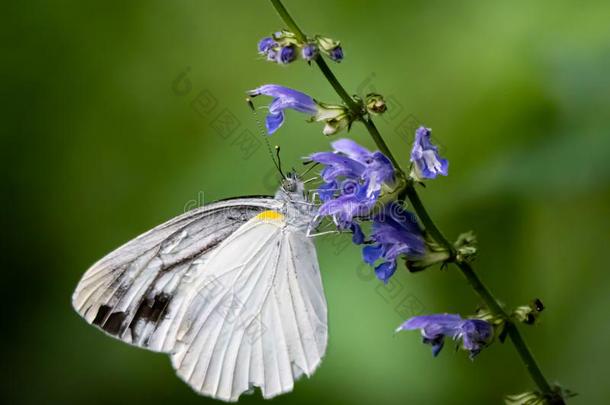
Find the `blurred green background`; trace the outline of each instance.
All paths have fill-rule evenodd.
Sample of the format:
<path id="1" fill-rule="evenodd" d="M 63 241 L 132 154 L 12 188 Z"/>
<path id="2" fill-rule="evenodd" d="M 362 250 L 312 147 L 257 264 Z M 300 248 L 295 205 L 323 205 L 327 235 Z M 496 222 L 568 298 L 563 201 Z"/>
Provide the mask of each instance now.
<path id="1" fill-rule="evenodd" d="M 261 60 L 256 53 L 257 40 L 283 26 L 268 1 L 94 1 L 33 1 L 4 3 L 2 79 L 4 210 L 3 255 L 4 295 L 2 393 L 8 403 L 99 404 L 155 403 L 200 404 L 214 401 L 196 395 L 175 376 L 167 357 L 136 349 L 109 338 L 83 322 L 71 308 L 70 295 L 83 272 L 98 258 L 141 232 L 204 201 L 239 195 L 271 193 L 277 181 L 253 115 L 244 102 L 245 91 L 267 82 L 298 88 L 325 102 L 340 101 L 317 69 L 300 62 L 284 68 Z M 610 401 L 610 388 L 605 380 L 610 358 L 608 313 L 610 272 L 605 267 L 609 239 L 610 165 L 610 4 L 606 1 L 460 1 L 285 1 L 305 32 L 325 34 L 342 40 L 346 60 L 330 66 L 351 93 L 375 90 L 387 96 L 391 110 L 377 122 L 385 138 L 406 165 L 413 124 L 430 126 L 450 163 L 450 176 L 431 182 L 420 194 L 441 227 L 450 238 L 473 228 L 480 238 L 480 254 L 476 269 L 509 308 L 539 296 L 548 307 L 538 328 L 522 328 L 547 377 L 581 394 L 570 403 L 601 404 Z M 298 382 L 293 393 L 276 398 L 273 403 L 500 403 L 502 396 L 533 387 L 511 345 L 494 345 L 471 362 L 463 352 L 454 353 L 450 345 L 434 360 L 416 333 L 392 334 L 402 319 L 420 312 L 472 312 L 479 302 L 455 268 L 410 274 L 402 270 L 385 289 L 361 263 L 358 249 L 345 240 L 322 238 L 317 243 L 329 309 L 330 342 L 324 362 L 312 378 Z M 284 165 L 300 167 L 300 157 L 329 147 L 319 124 L 305 124 L 303 116 L 289 111 L 286 124 L 270 141 L 282 145 Z M 356 124 L 349 135 L 368 146 L 373 146 L 362 127 Z M 244 403 L 262 402 L 259 392 L 243 398 Z M 234 121 L 232 132 L 221 126 L 220 116 Z"/>

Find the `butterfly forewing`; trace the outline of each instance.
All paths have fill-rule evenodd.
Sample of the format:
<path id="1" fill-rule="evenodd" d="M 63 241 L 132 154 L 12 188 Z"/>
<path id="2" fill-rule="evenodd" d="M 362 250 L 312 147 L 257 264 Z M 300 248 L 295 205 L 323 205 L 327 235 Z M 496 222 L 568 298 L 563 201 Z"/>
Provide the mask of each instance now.
<path id="1" fill-rule="evenodd" d="M 189 284 L 198 278 L 203 264 L 220 243 L 251 218 L 261 212 L 279 208 L 281 203 L 270 198 L 245 198 L 217 202 L 188 212 L 154 228 L 117 249 L 96 263 L 84 274 L 73 295 L 73 306 L 86 320 L 113 336 L 129 343 L 156 351 L 171 351 L 175 342 L 170 336 L 176 315 L 189 292 Z"/>

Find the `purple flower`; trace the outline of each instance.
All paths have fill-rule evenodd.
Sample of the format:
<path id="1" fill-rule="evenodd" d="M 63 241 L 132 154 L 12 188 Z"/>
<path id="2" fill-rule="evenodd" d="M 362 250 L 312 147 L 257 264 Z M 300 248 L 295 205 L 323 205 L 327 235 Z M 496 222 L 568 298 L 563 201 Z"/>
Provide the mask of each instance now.
<path id="1" fill-rule="evenodd" d="M 248 92 L 250 96 L 255 97 L 261 95 L 266 95 L 274 98 L 268 108 L 269 112 L 266 118 L 266 125 L 269 135 L 273 134 L 283 123 L 284 119 L 284 109 L 291 109 L 311 115 L 309 122 L 325 122 L 325 127 L 323 131 L 325 135 L 333 134 L 344 128 L 348 127 L 352 119 L 348 114 L 347 107 L 339 105 L 333 105 L 317 102 L 309 96 L 295 90 L 278 85 L 272 84 L 266 84 Z M 276 51 L 270 50 L 268 55 Z"/>
<path id="2" fill-rule="evenodd" d="M 350 229 L 352 232 L 352 242 L 357 245 L 363 244 L 365 240 L 365 236 L 359 224 L 352 222 Z"/>
<path id="3" fill-rule="evenodd" d="M 281 64 L 286 64 L 291 62 L 295 60 L 297 55 L 294 46 L 290 45 L 282 47 L 281 47 L 278 52 L 276 58 L 277 62 Z"/>
<path id="4" fill-rule="evenodd" d="M 326 202 L 332 199 L 338 189 L 338 185 L 336 181 L 332 180 L 332 181 L 322 184 L 318 189 L 318 195 L 320 199 L 322 202 Z"/>
<path id="5" fill-rule="evenodd" d="M 310 43 L 305 45 L 302 49 L 302 56 L 306 61 L 310 61 L 314 59 L 317 55 L 318 53 L 318 49 L 315 43 Z"/>
<path id="6" fill-rule="evenodd" d="M 394 169 L 387 157 L 378 151 L 372 152 L 349 139 L 340 139 L 331 144 L 335 152 L 319 152 L 311 155 L 310 159 L 325 166 L 320 174 L 324 182 L 318 189 L 319 196 L 323 203 L 318 210 L 318 216 L 331 216 L 339 229 L 351 229 L 354 234 L 353 241 L 358 244 L 364 243 L 364 236 L 358 224 L 353 219 L 357 217 L 368 216 L 378 200 L 383 184 L 392 184 L 394 180 Z"/>
<path id="7" fill-rule="evenodd" d="M 447 176 L 448 172 L 448 161 L 440 157 L 438 153 L 438 148 L 430 141 L 431 130 L 422 126 L 416 130 L 415 139 L 411 153 L 411 162 L 413 162 L 413 169 L 411 174 L 416 180 L 427 179 L 434 179 L 440 174 Z"/>
<path id="8" fill-rule="evenodd" d="M 277 45 L 276 41 L 271 37 L 266 37 L 262 39 L 261 39 L 258 44 L 258 50 L 260 54 L 267 54 L 267 52 Z"/>
<path id="9" fill-rule="evenodd" d="M 254 96 L 264 95 L 274 97 L 268 108 L 269 112 L 266 118 L 266 127 L 269 135 L 273 134 L 283 123 L 284 119 L 284 109 L 291 109 L 314 116 L 319 111 L 316 103 L 310 96 L 292 89 L 273 84 L 267 84 L 259 87 L 253 90 L 249 91 L 249 95 Z"/>
<path id="10" fill-rule="evenodd" d="M 364 261 L 373 266 L 380 260 L 382 261 L 374 267 L 376 276 L 386 284 L 396 270 L 398 257 L 402 255 L 413 256 L 422 256 L 425 252 L 425 245 L 421 230 L 414 215 L 403 208 L 400 204 L 393 202 L 384 207 L 384 209 L 373 217 L 373 222 L 371 238 L 375 244 L 364 247 L 362 252 Z"/>
<path id="11" fill-rule="evenodd" d="M 270 61 L 275 62 L 277 58 L 278 54 L 278 52 L 277 48 L 272 48 L 267 51 L 266 56 L 267 60 Z"/>
<path id="12" fill-rule="evenodd" d="M 287 35 L 283 32 L 277 32 L 271 37 L 266 37 L 260 40 L 258 44 L 258 53 L 265 56 L 267 60 L 281 64 L 286 64 L 296 60 L 297 54 L 294 44 L 286 41 L 285 39 Z"/>
<path id="13" fill-rule="evenodd" d="M 378 192 L 371 194 L 368 193 L 368 184 L 361 184 L 357 183 L 353 188 L 340 187 L 338 196 L 330 199 L 322 204 L 318 210 L 318 216 L 331 216 L 338 228 L 342 230 L 351 228 L 355 217 L 359 217 L 368 215 L 378 199 L 379 194 Z M 354 181 L 349 178 L 343 181 L 345 182 Z"/>
<path id="14" fill-rule="evenodd" d="M 412 317 L 398 327 L 396 331 L 420 329 L 424 343 L 432 345 L 432 353 L 436 357 L 443 347 L 445 335 L 455 340 L 462 340 L 462 345 L 464 349 L 470 352 L 470 359 L 474 358 L 482 349 L 490 343 L 493 337 L 493 328 L 491 324 L 486 321 L 478 319 L 462 319 L 459 315 L 451 314 L 433 314 L 435 315 L 420 316 Z"/>
<path id="15" fill-rule="evenodd" d="M 328 54 L 331 59 L 336 62 L 340 62 L 343 60 L 344 56 L 342 48 L 338 46 L 330 50 Z"/>
<path id="16" fill-rule="evenodd" d="M 336 152 L 322 152 L 311 155 L 311 159 L 327 166 L 322 172 L 323 179 L 328 183 L 340 176 L 351 178 L 359 178 L 367 183 L 367 194 L 369 195 L 380 190 L 383 183 L 393 184 L 394 178 L 394 169 L 389 159 L 379 151 L 372 152 L 353 141 L 349 139 L 340 139 L 330 144 Z"/>

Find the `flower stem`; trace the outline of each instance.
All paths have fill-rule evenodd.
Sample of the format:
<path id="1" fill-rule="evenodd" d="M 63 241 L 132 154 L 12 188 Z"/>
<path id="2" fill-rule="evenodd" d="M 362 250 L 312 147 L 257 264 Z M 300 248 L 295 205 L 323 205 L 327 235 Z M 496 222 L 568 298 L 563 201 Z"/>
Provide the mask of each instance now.
<path id="1" fill-rule="evenodd" d="M 363 117 L 362 121 L 376 144 L 380 151 L 389 158 L 396 170 L 399 174 L 399 176 L 406 179 L 406 177 L 403 170 L 389 149 L 387 145 L 383 139 L 377 128 L 371 119 L 367 117 Z"/>
<path id="2" fill-rule="evenodd" d="M 562 399 L 557 397 L 541 370 L 515 324 L 478 276 L 470 264 L 465 262 L 455 262 L 470 285 L 485 303 L 491 312 L 505 321 L 508 334 L 532 379 L 537 385 L 539 390 L 549 398 L 553 398 L 553 403 L 560 404 L 564 403 Z M 405 173 L 396 160 L 370 117 L 366 116 L 359 106 L 341 84 L 324 60 L 321 55 L 317 56 L 316 63 L 326 78 L 354 115 L 361 120 L 380 150 L 391 160 L 400 176 L 406 178 Z M 405 193 L 425 228 L 436 242 L 443 246 L 451 253 L 451 257 L 455 258 L 455 248 L 433 222 L 417 193 L 411 180 L 406 187 Z M 295 34 L 300 41 L 306 41 L 307 37 L 292 18 L 280 0 L 270 0 L 273 6 L 289 29 Z"/>
<path id="3" fill-rule="evenodd" d="M 373 122 L 370 118 L 366 117 L 360 105 L 354 101 L 354 100 L 340 83 L 321 55 L 320 54 L 314 59 L 317 65 L 333 88 L 350 110 L 353 115 L 362 121 L 373 138 L 379 149 L 383 153 L 390 159 L 394 166 L 404 174 L 398 163 L 392 154 Z M 272 4 L 284 22 L 288 27 L 290 31 L 294 33 L 299 41 L 305 42 L 307 38 L 283 5 L 280 0 L 270 0 Z"/>
<path id="4" fill-rule="evenodd" d="M 316 56 L 315 61 L 318 66 L 337 93 L 350 109 L 353 112 L 357 112 L 359 109 L 358 105 L 347 92 L 339 82 L 320 54 Z M 301 42 L 307 42 L 307 37 L 299 27 L 283 5 L 280 0 L 270 0 L 272 4 L 290 31 L 296 35 L 297 39 Z"/>
<path id="5" fill-rule="evenodd" d="M 427 232 L 431 235 L 433 239 L 449 252 L 451 258 L 455 258 L 455 248 L 435 225 L 424 206 L 414 186 L 414 182 L 409 182 L 406 189 L 406 195 L 423 224 Z"/>
<path id="6" fill-rule="evenodd" d="M 564 400 L 558 397 L 544 376 L 534 357 L 520 333 L 516 325 L 510 318 L 482 281 L 477 275 L 471 265 L 466 262 L 455 262 L 469 283 L 479 296 L 485 303 L 492 313 L 504 319 L 507 332 L 528 372 L 540 391 L 550 399 L 552 404 L 564 404 Z"/>
<path id="7" fill-rule="evenodd" d="M 456 264 L 468 282 L 492 313 L 504 320 L 507 332 L 528 372 L 540 391 L 555 404 L 564 404 L 563 399 L 559 398 L 546 379 L 527 345 L 521 335 L 516 325 L 475 272 L 469 263 L 456 260 Z M 359 106 L 340 83 L 320 54 L 319 54 L 315 61 L 323 74 L 337 93 L 350 109 L 352 113 L 362 121 L 381 152 L 385 154 L 392 162 L 398 173 L 402 178 L 406 178 L 405 173 L 392 154 L 370 117 L 366 116 Z M 434 223 L 418 195 L 413 182 L 409 181 L 406 187 L 405 193 L 425 228 L 435 241 L 447 249 L 451 254 L 451 258 L 455 259 L 455 248 L 442 233 Z M 281 0 L 270 0 L 275 9 L 288 27 L 297 37 L 302 42 L 306 41 L 306 36 L 301 30 L 283 5 Z"/>

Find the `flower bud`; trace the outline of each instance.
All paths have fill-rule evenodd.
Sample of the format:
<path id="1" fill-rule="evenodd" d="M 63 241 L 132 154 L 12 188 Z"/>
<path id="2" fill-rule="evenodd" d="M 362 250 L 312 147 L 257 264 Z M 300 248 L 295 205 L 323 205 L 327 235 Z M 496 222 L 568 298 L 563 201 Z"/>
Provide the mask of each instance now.
<path id="1" fill-rule="evenodd" d="M 524 405 L 565 403 L 565 399 L 572 398 L 578 394 L 557 384 L 553 384 L 551 387 L 551 392 L 544 394 L 538 391 L 531 391 L 505 396 L 505 405 Z"/>
<path id="2" fill-rule="evenodd" d="M 546 402 L 542 394 L 536 391 L 529 391 L 517 394 L 506 395 L 503 402 L 507 405 L 514 405 L 537 404 L 543 404 Z"/>
<path id="3" fill-rule="evenodd" d="M 318 36 L 317 35 L 316 40 L 320 48 L 325 52 L 329 52 L 335 48 L 340 46 L 340 42 L 327 37 Z"/>
<path id="4" fill-rule="evenodd" d="M 544 311 L 544 306 L 540 299 L 534 299 L 527 305 L 517 307 L 513 312 L 512 315 L 517 321 L 530 325 L 535 324 L 540 316 L 540 312 Z"/>
<path id="5" fill-rule="evenodd" d="M 280 49 L 277 54 L 276 59 L 278 63 L 282 64 L 286 64 L 291 62 L 295 60 L 297 55 L 293 45 L 289 45 L 281 48 Z"/>
<path id="6" fill-rule="evenodd" d="M 343 51 L 340 45 L 340 42 L 327 37 L 317 36 L 315 39 L 321 51 L 328 55 L 333 61 L 338 62 L 342 60 L 344 56 Z"/>
<path id="7" fill-rule="evenodd" d="M 343 58 L 344 56 L 342 48 L 339 46 L 337 46 L 330 51 L 328 52 L 329 56 L 332 60 L 336 62 L 339 62 L 344 59 Z"/>
<path id="8" fill-rule="evenodd" d="M 271 37 L 266 37 L 262 39 L 261 39 L 258 44 L 258 50 L 260 54 L 267 54 L 273 47 L 277 45 L 276 41 Z"/>
<path id="9" fill-rule="evenodd" d="M 266 58 L 267 60 L 272 62 L 276 62 L 279 52 L 274 48 L 272 48 L 268 50 L 266 54 Z"/>
<path id="10" fill-rule="evenodd" d="M 370 113 L 378 115 L 383 113 L 387 110 L 387 106 L 384 99 L 382 95 L 374 93 L 370 93 L 366 95 L 365 101 L 367 110 Z"/>
<path id="11" fill-rule="evenodd" d="M 477 254 L 477 250 L 476 246 L 477 242 L 476 236 L 473 231 L 469 231 L 460 235 L 454 245 L 457 251 L 456 260 L 459 262 L 471 262 L 475 259 Z"/>
<path id="12" fill-rule="evenodd" d="M 277 31 L 272 36 L 263 38 L 258 42 L 258 52 L 266 57 L 266 60 L 280 64 L 286 64 L 295 60 L 298 56 L 296 48 L 299 44 L 299 42 L 294 34 L 288 31 Z"/>
<path id="13" fill-rule="evenodd" d="M 348 110 L 346 107 L 339 105 L 333 105 L 317 102 L 318 108 L 318 112 L 312 119 L 312 121 L 321 122 L 325 122 L 325 126 L 322 133 L 327 136 L 336 134 L 342 130 L 351 126 L 352 121 Z"/>
<path id="14" fill-rule="evenodd" d="M 323 130 L 323 134 L 328 136 L 333 135 L 337 133 L 346 128 L 348 128 L 350 123 L 346 114 L 337 118 L 330 119 L 326 121 L 326 124 Z"/>
<path id="15" fill-rule="evenodd" d="M 286 30 L 281 30 L 283 31 L 278 31 L 273 34 L 273 39 L 274 39 L 279 43 L 282 45 L 290 44 L 294 44 L 298 43 L 298 41 L 295 34 L 291 32 Z"/>
<path id="16" fill-rule="evenodd" d="M 314 43 L 309 43 L 302 47 L 302 56 L 304 60 L 309 61 L 313 60 L 318 54 L 318 48 L 316 44 Z"/>
<path id="17" fill-rule="evenodd" d="M 274 32 L 271 36 L 262 38 L 258 43 L 258 53 L 266 57 L 267 60 L 281 64 L 286 64 L 296 60 L 299 56 L 308 62 L 316 58 L 320 52 L 324 53 L 334 61 L 339 62 L 343 59 L 343 51 L 339 42 L 327 37 L 316 36 L 312 38 L 301 38 L 291 31 L 284 30 Z"/>

